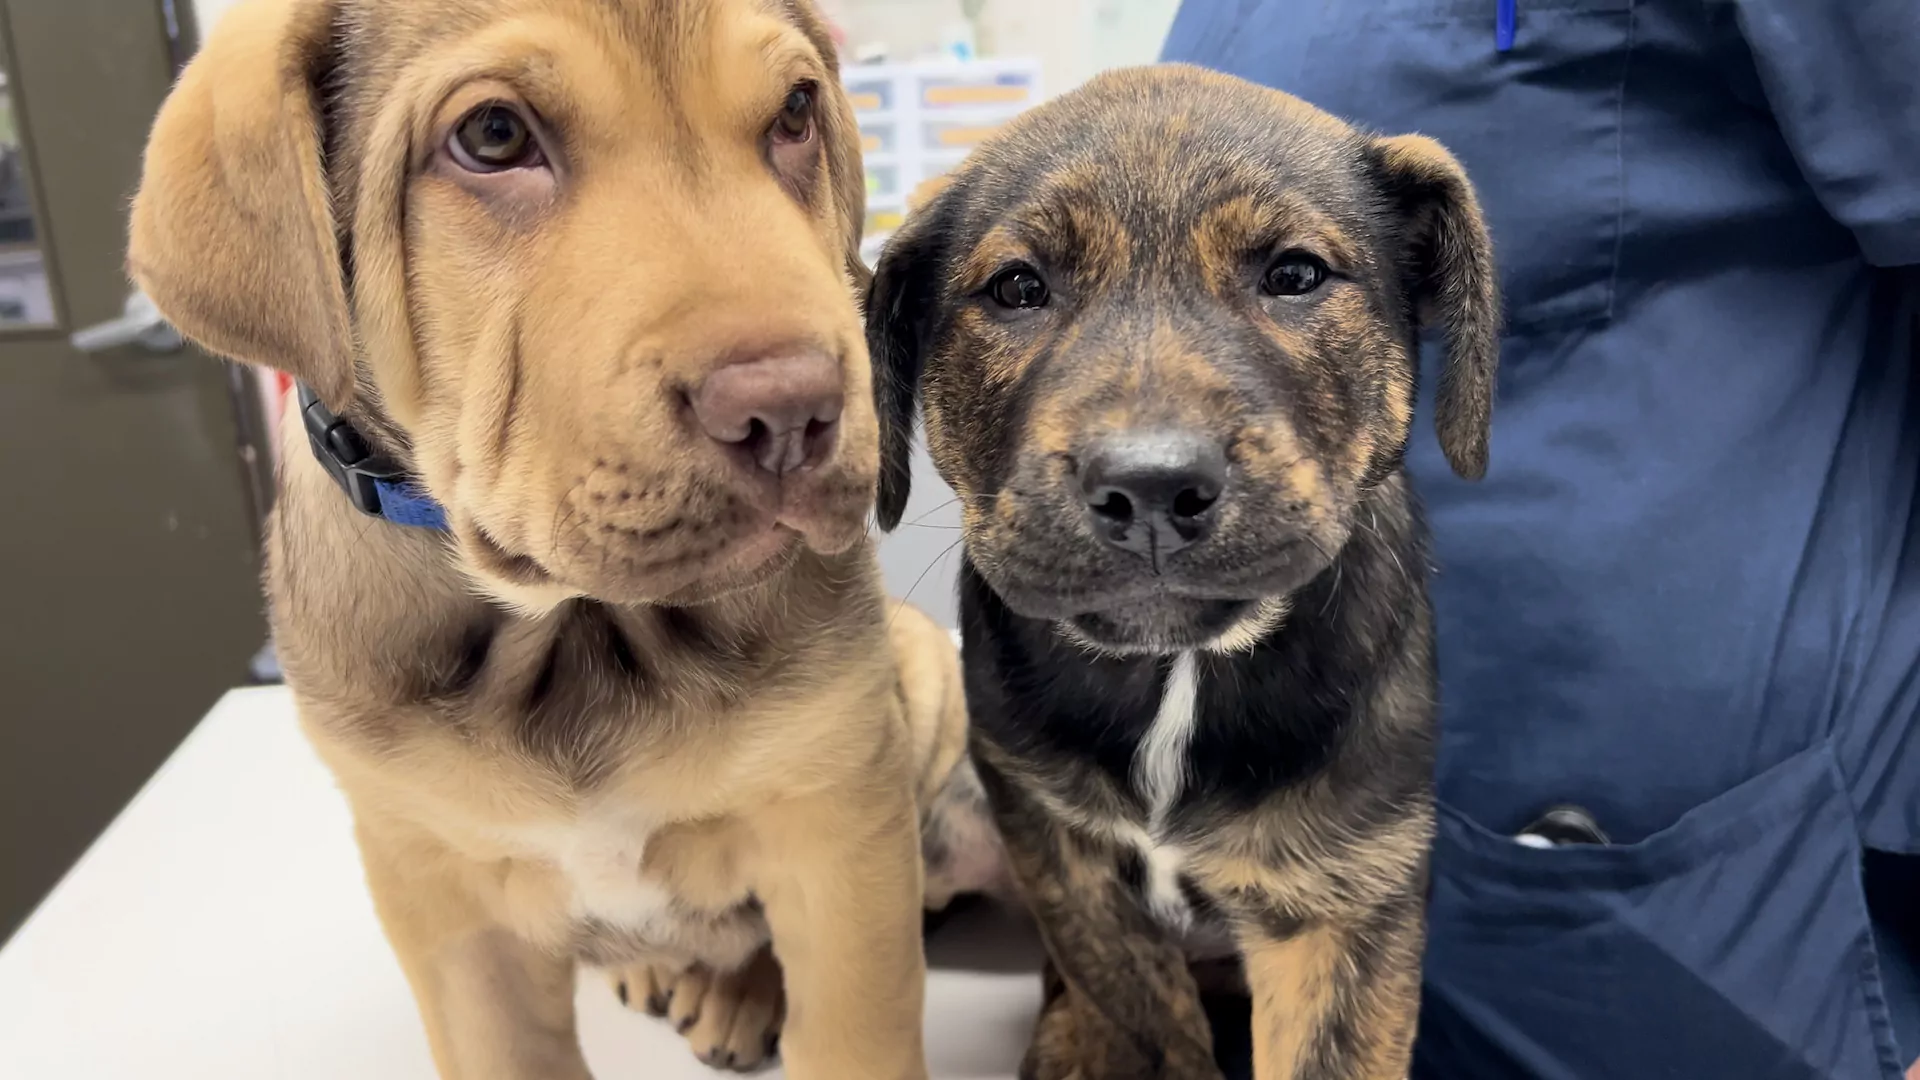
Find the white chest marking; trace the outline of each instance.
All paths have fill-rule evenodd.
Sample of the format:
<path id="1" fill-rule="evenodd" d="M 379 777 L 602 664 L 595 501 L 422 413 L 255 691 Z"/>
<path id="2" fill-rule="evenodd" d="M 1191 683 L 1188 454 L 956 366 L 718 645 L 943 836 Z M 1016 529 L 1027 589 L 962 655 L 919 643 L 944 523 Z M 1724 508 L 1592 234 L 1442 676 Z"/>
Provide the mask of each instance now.
<path id="1" fill-rule="evenodd" d="M 1183 791 L 1188 771 L 1187 751 L 1196 725 L 1197 707 L 1197 676 L 1195 655 L 1184 651 L 1174 660 L 1155 719 L 1136 750 L 1132 768 L 1132 780 L 1135 788 L 1148 805 L 1148 832 L 1157 838 L 1163 828 L 1166 815 Z"/>
<path id="2" fill-rule="evenodd" d="M 1193 912 L 1180 885 L 1180 869 L 1185 854 L 1173 846 L 1157 843 L 1149 843 L 1139 848 L 1146 870 L 1146 897 L 1149 909 L 1162 924 L 1177 931 L 1184 931 L 1192 924 Z"/>
<path id="3" fill-rule="evenodd" d="M 571 825 L 522 831 L 519 836 L 535 856 L 557 868 L 572 889 L 571 914 L 578 919 L 591 919 L 643 935 L 664 929 L 675 917 L 670 893 L 642 877 L 641 865 L 651 830 L 642 822 L 585 816 Z"/>
<path id="4" fill-rule="evenodd" d="M 1144 832 L 1133 839 L 1145 866 L 1148 905 L 1160 920 L 1180 929 L 1191 923 L 1192 911 L 1179 885 L 1179 870 L 1185 854 L 1162 840 L 1166 816 L 1183 791 L 1189 771 L 1187 753 L 1197 721 L 1197 668 L 1194 653 L 1184 652 L 1175 657 L 1156 716 L 1136 750 L 1132 768 L 1132 784 L 1147 804 L 1148 820 Z"/>
<path id="5" fill-rule="evenodd" d="M 575 913 L 645 934 L 671 912 L 671 898 L 665 890 L 641 877 L 640 867 L 645 845 L 644 837 L 631 842 L 583 836 L 578 844 L 561 855 L 561 865 L 574 886 Z"/>

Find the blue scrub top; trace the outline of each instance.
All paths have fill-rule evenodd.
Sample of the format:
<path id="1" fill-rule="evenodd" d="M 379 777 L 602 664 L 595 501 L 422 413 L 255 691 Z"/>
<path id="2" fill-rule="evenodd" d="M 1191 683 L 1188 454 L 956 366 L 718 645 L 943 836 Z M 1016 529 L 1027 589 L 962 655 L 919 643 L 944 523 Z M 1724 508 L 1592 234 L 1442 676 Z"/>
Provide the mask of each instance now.
<path id="1" fill-rule="evenodd" d="M 1894 1080 L 1920 1051 L 1920 976 L 1890 923 L 1869 918 L 1861 870 L 1864 849 L 1920 854 L 1920 521 L 1920 385 L 1915 376 L 1920 264 L 1920 2 L 1891 0 L 1185 0 L 1164 54 L 1279 87 L 1381 133 L 1422 132 L 1449 145 L 1476 181 L 1494 233 L 1509 318 L 1488 478 L 1474 485 L 1453 478 L 1429 433 L 1418 431 L 1408 460 L 1435 531 L 1442 702 L 1441 806 L 1419 1075 L 1467 1080 L 1818 1077 Z M 1611 847 L 1539 851 L 1506 839 L 1553 804 L 1585 806 L 1616 842 Z M 1895 902 L 1920 915 L 1920 891 Z"/>

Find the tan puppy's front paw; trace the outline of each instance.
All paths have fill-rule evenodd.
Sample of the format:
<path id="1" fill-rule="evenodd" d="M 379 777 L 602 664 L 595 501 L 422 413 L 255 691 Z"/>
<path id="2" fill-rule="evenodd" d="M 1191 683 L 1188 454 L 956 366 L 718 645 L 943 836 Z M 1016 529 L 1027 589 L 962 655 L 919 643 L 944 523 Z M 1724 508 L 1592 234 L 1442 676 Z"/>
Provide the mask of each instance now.
<path id="1" fill-rule="evenodd" d="M 666 1017 L 668 1004 L 668 991 L 679 977 L 670 969 L 647 964 L 639 964 L 628 967 L 615 969 L 608 973 L 609 980 L 621 1004 L 635 1010 L 641 1010 L 654 1017 Z"/>
<path id="2" fill-rule="evenodd" d="M 750 1072 L 772 1058 L 785 1012 L 781 971 L 769 948 L 763 948 L 738 971 L 720 974 L 699 963 L 680 971 L 647 964 L 616 970 L 611 977 L 623 1005 L 665 1019 L 685 1036 L 696 1058 L 715 1068 Z"/>

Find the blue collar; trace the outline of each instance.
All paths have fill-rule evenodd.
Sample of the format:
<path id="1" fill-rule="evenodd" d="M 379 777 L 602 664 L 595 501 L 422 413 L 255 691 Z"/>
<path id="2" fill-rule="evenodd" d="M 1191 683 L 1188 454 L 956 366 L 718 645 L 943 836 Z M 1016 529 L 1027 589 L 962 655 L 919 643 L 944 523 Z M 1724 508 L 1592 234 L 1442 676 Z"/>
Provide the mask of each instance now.
<path id="1" fill-rule="evenodd" d="M 316 458 L 355 508 L 363 513 L 401 525 L 445 531 L 449 530 L 444 509 L 398 466 L 375 452 L 351 422 L 332 413 L 304 383 L 297 384 L 299 408 L 309 441 Z"/>

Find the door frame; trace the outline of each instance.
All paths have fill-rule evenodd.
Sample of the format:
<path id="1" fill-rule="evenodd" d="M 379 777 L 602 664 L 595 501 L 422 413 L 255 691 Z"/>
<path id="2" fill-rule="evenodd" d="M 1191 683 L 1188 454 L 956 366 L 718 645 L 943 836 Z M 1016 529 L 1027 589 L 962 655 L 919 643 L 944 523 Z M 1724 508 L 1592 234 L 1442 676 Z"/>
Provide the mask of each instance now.
<path id="1" fill-rule="evenodd" d="M 265 383 L 254 366 L 225 360 L 225 378 L 237 436 L 234 450 L 256 548 L 264 550 L 266 517 L 272 508 L 275 484 L 274 446 L 267 414 Z M 44 202 L 46 189 L 40 174 L 41 160 L 30 125 L 17 120 L 24 167 L 29 181 L 30 199 L 49 283 L 62 282 L 56 243 L 51 234 L 51 216 Z M 176 79 L 198 49 L 201 37 L 191 0 L 147 0 L 168 44 L 172 74 Z M 64 289 L 54 288 L 52 299 L 56 320 L 53 326 L 0 327 L 0 340 L 26 340 L 62 338 L 78 329 L 68 307 Z M 0 36 L 2 71 L 20 71 L 10 24 Z M 30 93 L 21 83 L 9 79 L 8 92 L 15 101 L 16 117 L 25 117 Z M 9 17 L 0 5 L 0 20 Z"/>

